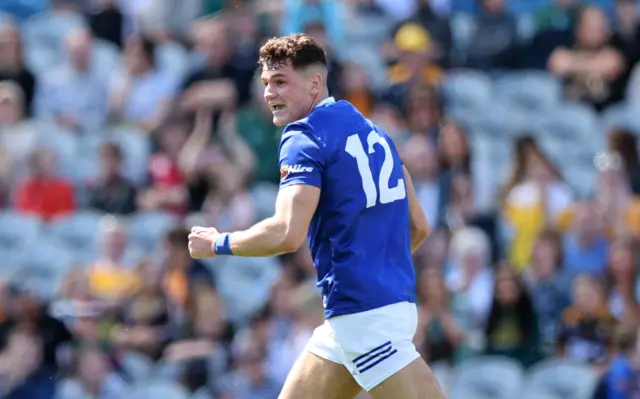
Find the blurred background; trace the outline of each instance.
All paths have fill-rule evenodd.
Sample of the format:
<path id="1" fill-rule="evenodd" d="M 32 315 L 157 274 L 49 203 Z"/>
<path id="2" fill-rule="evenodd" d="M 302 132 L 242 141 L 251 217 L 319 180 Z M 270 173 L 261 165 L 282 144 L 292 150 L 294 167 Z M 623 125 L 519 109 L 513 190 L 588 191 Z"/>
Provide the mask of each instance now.
<path id="1" fill-rule="evenodd" d="M 290 366 L 324 316 L 308 249 L 274 258 L 224 258 L 194 262 L 186 249 L 188 229 L 196 224 L 217 226 L 222 231 L 242 229 L 272 214 L 279 176 L 277 152 L 281 130 L 273 126 L 256 73 L 258 50 L 267 37 L 306 31 L 326 48 L 330 63 L 329 87 L 333 96 L 350 101 L 392 136 L 413 179 L 433 233 L 416 255 L 420 317 L 415 343 L 452 399 L 630 399 L 640 397 L 638 246 L 640 231 L 640 167 L 637 138 L 640 128 L 640 23 L 637 0 L 135 0 L 0 0 L 0 393 L 10 399 L 212 398 L 221 399 L 276 399 Z"/>

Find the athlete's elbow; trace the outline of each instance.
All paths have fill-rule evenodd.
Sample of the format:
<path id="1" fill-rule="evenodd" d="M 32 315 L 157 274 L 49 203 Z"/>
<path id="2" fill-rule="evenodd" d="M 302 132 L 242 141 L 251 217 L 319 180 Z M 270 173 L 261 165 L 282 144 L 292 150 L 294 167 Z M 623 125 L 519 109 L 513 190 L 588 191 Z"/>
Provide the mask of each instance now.
<path id="1" fill-rule="evenodd" d="M 421 242 L 427 239 L 430 233 L 430 229 L 428 223 L 425 218 L 425 220 L 421 223 L 416 224 L 412 224 L 411 234 L 415 241 L 419 240 Z"/>
<path id="2" fill-rule="evenodd" d="M 282 253 L 289 253 L 297 251 L 301 247 L 304 242 L 305 236 L 300 237 L 299 235 L 288 233 L 283 236 L 280 242 L 280 248 L 279 248 Z"/>

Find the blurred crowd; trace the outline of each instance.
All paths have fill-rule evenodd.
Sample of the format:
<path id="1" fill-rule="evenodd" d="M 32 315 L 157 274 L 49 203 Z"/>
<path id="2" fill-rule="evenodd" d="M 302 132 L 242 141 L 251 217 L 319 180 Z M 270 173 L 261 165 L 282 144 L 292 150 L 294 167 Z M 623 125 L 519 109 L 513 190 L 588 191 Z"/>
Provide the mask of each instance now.
<path id="1" fill-rule="evenodd" d="M 186 244 L 191 225 L 212 225 L 223 231 L 245 228 L 271 214 L 277 192 L 279 128 L 273 126 L 256 71 L 259 46 L 269 37 L 306 31 L 326 48 L 330 65 L 328 82 L 331 96 L 350 101 L 392 136 L 412 177 L 433 233 L 416 255 L 420 319 L 415 343 L 452 398 L 515 399 L 523 389 L 531 399 L 640 398 L 640 296 L 638 245 L 640 234 L 640 163 L 637 140 L 640 129 L 640 5 L 634 0 L 117 0 L 1 0 L 0 5 L 0 393 L 10 399 L 210 398 L 227 399 L 275 399 L 291 365 L 324 315 L 308 248 L 274 258 L 221 258 L 208 261 L 191 260 Z"/>

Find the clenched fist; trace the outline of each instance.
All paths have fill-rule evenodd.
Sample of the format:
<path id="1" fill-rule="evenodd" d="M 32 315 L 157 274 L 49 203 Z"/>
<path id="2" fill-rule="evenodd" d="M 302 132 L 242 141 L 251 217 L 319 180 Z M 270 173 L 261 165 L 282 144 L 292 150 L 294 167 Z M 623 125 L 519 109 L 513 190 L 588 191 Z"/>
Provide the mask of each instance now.
<path id="1" fill-rule="evenodd" d="M 215 252 L 213 250 L 213 246 L 217 238 L 220 233 L 214 227 L 204 227 L 196 226 L 191 229 L 191 233 L 189 236 L 189 249 L 191 257 L 195 259 L 201 259 L 212 258 L 216 256 Z"/>

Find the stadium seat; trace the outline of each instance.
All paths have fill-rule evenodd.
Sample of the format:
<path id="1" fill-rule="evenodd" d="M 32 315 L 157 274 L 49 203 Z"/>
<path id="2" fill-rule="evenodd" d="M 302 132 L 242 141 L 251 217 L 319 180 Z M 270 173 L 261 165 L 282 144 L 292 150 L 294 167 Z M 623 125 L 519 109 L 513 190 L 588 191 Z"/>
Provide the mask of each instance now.
<path id="1" fill-rule="evenodd" d="M 637 111 L 627 104 L 623 103 L 622 104 L 618 104 L 608 108 L 604 111 L 601 117 L 601 122 L 604 132 L 607 133 L 616 128 L 623 128 L 628 129 L 637 135 L 640 135 L 640 121 L 637 115 Z"/>
<path id="2" fill-rule="evenodd" d="M 251 190 L 251 194 L 255 205 L 255 214 L 257 219 L 261 220 L 272 216 L 275 210 L 275 202 L 278 191 L 278 186 L 268 183 L 260 183 L 253 186 Z"/>
<path id="3" fill-rule="evenodd" d="M 83 210 L 70 215 L 53 220 L 47 228 L 46 233 L 52 238 L 60 241 L 70 248 L 83 251 L 92 252 L 97 252 L 99 248 L 100 230 L 100 222 L 102 218 L 103 214 L 93 211 Z"/>
<path id="4" fill-rule="evenodd" d="M 568 144 L 580 143 L 585 144 L 596 142 L 604 135 L 599 132 L 599 119 L 594 109 L 584 104 L 576 103 L 567 103 L 552 111 L 539 115 L 535 129 L 544 134 L 551 135 L 555 139 L 563 140 Z"/>
<path id="5" fill-rule="evenodd" d="M 155 380 L 137 384 L 123 399 L 147 399 L 151 398 L 156 399 L 189 399 L 189 394 L 176 383 L 166 382 L 162 382 Z"/>
<path id="6" fill-rule="evenodd" d="M 528 110 L 540 111 L 554 108 L 562 101 L 562 87 L 560 82 L 552 76 L 542 71 L 525 71 L 509 73 L 502 76 L 494 83 L 494 89 L 495 95 L 503 101 L 512 103 Z"/>
<path id="7" fill-rule="evenodd" d="M 480 130 L 485 132 L 490 136 L 511 139 L 516 135 L 526 130 L 530 125 L 530 117 L 509 103 L 503 102 L 498 102 L 494 99 L 489 107 L 479 112 L 475 127 Z"/>
<path id="8" fill-rule="evenodd" d="M 147 134 L 141 130 L 128 127 L 116 127 L 112 132 L 112 139 L 120 146 L 124 153 L 125 157 L 125 172 L 130 179 L 136 183 L 141 184 L 145 182 L 147 175 L 147 166 L 148 158 L 151 152 L 151 143 Z"/>
<path id="9" fill-rule="evenodd" d="M 44 128 L 39 131 L 38 140 L 40 147 L 51 149 L 56 154 L 56 162 L 60 169 L 62 176 L 68 178 L 72 176 L 77 168 L 77 164 L 75 162 L 76 158 L 79 153 L 78 149 L 79 149 L 77 136 L 72 133 L 59 130 L 52 130 Z M 40 126 L 44 126 L 42 123 Z"/>
<path id="10" fill-rule="evenodd" d="M 455 377 L 454 373 L 451 367 L 445 362 L 441 362 L 430 365 L 432 371 L 441 388 L 445 394 L 450 390 L 451 383 Z"/>
<path id="11" fill-rule="evenodd" d="M 23 248 L 27 248 L 37 242 L 42 231 L 42 224 L 40 220 L 34 216 L 26 215 L 8 210 L 0 212 L 0 248 L 14 249 Z"/>
<path id="12" fill-rule="evenodd" d="M 279 277 L 281 272 L 278 262 L 273 258 L 257 258 L 223 257 L 214 259 L 214 269 L 218 285 L 226 307 L 227 313 L 232 322 L 238 322 L 247 318 L 262 308 L 268 299 L 272 288 Z"/>
<path id="13" fill-rule="evenodd" d="M 161 243 L 164 236 L 170 229 L 178 225 L 177 218 L 171 214 L 163 212 L 140 212 L 133 215 L 129 218 L 129 233 L 134 242 L 144 251 L 153 251 Z"/>
<path id="14" fill-rule="evenodd" d="M 450 395 L 451 399 L 459 399 L 468 398 L 468 393 L 474 393 L 476 398 L 509 399 L 517 398 L 520 391 L 524 376 L 524 372 L 521 366 L 515 361 L 506 357 L 490 356 L 482 356 L 465 361 L 456 368 L 456 381 Z"/>
<path id="15" fill-rule="evenodd" d="M 474 71 L 463 70 L 450 74 L 443 84 L 443 93 L 449 105 L 460 107 L 475 109 L 484 109 L 491 101 L 492 95 L 491 91 L 492 85 L 490 78 L 484 74 Z"/>
<path id="16" fill-rule="evenodd" d="M 40 297 L 49 299 L 55 295 L 64 277 L 68 272 L 70 268 L 74 266 L 73 258 L 70 251 L 55 241 L 47 240 L 39 240 L 37 250 L 22 252 L 19 261 L 19 268 L 13 276 L 14 280 L 19 282 L 32 291 L 37 293 Z"/>
<path id="17" fill-rule="evenodd" d="M 524 384 L 524 391 L 533 391 L 547 394 L 553 399 L 577 399 L 590 398 L 597 384 L 597 375 L 585 364 L 571 362 L 558 359 L 554 359 L 541 362 L 531 368 Z"/>
<path id="18" fill-rule="evenodd" d="M 9 280 L 15 276 L 19 272 L 21 263 L 25 249 L 15 248 L 0 247 L 0 277 L 4 279 Z"/>

